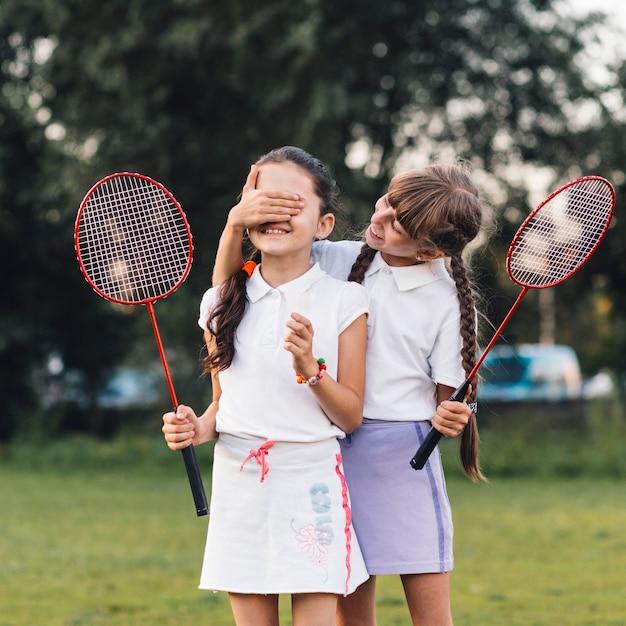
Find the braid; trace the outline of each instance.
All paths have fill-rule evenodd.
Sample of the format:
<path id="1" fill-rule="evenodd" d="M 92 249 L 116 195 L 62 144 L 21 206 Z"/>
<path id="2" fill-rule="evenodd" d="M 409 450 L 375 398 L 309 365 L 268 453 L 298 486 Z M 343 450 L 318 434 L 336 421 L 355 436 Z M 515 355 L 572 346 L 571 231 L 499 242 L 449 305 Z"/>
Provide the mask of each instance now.
<path id="1" fill-rule="evenodd" d="M 461 314 L 461 333 L 463 341 L 462 354 L 462 362 L 467 377 L 476 363 L 476 325 L 474 312 L 475 308 L 470 283 L 468 279 L 466 269 L 460 256 L 452 256 L 450 259 L 451 273 L 457 288 L 457 293 L 459 301 Z M 474 388 L 471 395 L 472 401 L 476 396 L 476 391 Z"/>
<path id="2" fill-rule="evenodd" d="M 366 244 L 363 244 L 362 248 L 353 265 L 350 273 L 348 277 L 348 281 L 354 281 L 352 282 L 362 283 L 364 278 L 365 273 L 369 267 L 377 251 Z"/>
<path id="3" fill-rule="evenodd" d="M 450 258 L 450 270 L 456 285 L 461 313 L 462 361 L 466 374 L 470 373 L 476 362 L 477 341 L 476 336 L 476 310 L 468 276 L 461 256 L 469 243 L 476 238 L 480 230 L 482 218 L 482 206 L 478 191 L 464 167 L 457 165 L 434 164 L 423 169 L 396 175 L 389 184 L 387 197 L 389 205 L 395 209 L 396 218 L 411 239 L 419 243 L 420 252 L 425 253 L 443 252 L 445 256 Z M 461 460 L 464 472 L 473 480 L 484 479 L 478 464 L 479 436 L 474 413 L 463 432 L 460 449 Z M 472 399 L 477 396 L 473 387 Z"/>
<path id="4" fill-rule="evenodd" d="M 461 333 L 463 341 L 462 354 L 463 367 L 468 377 L 476 363 L 477 341 L 475 307 L 471 287 L 463 261 L 460 255 L 453 255 L 450 259 L 452 277 L 456 285 L 461 314 Z M 460 456 L 464 472 L 473 480 L 485 480 L 478 463 L 478 451 L 480 439 L 477 425 L 476 414 L 472 412 L 469 421 L 462 434 L 460 449 Z M 477 378 L 473 379 L 472 390 L 469 400 L 474 402 L 477 395 Z"/>

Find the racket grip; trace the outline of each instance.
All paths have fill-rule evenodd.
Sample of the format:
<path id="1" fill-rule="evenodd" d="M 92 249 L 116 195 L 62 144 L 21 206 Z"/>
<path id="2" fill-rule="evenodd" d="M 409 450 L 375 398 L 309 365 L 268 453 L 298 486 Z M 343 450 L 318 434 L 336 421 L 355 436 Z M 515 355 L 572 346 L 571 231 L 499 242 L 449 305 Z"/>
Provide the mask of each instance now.
<path id="1" fill-rule="evenodd" d="M 420 446 L 420 447 L 410 462 L 411 467 L 416 470 L 423 468 L 430 455 L 442 437 L 441 433 L 431 426 L 430 431 Z"/>
<path id="2" fill-rule="evenodd" d="M 442 434 L 432 426 L 430 430 L 420 447 L 410 462 L 411 467 L 416 470 L 423 468 L 431 454 L 441 439 Z M 472 381 L 468 379 L 458 387 L 449 399 L 451 401 L 463 401 Z"/>
<path id="3" fill-rule="evenodd" d="M 196 456 L 194 446 L 190 445 L 182 450 L 185 465 L 190 485 L 196 508 L 197 516 L 203 516 L 208 514 L 208 505 Z"/>

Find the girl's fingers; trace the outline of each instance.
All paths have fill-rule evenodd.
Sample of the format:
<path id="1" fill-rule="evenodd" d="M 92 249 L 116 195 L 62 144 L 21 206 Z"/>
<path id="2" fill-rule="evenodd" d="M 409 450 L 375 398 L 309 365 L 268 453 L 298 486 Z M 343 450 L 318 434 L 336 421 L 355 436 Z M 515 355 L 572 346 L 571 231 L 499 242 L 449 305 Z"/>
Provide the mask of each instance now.
<path id="1" fill-rule="evenodd" d="M 289 330 L 287 335 L 291 334 L 296 337 L 311 343 L 314 335 L 314 331 L 310 320 L 301 314 L 293 311 L 290 318 L 286 321 L 286 326 Z"/>
<path id="2" fill-rule="evenodd" d="M 164 437 L 168 446 L 172 449 L 178 449 L 190 445 L 193 441 L 196 432 L 192 429 L 178 430 L 165 429 L 165 426 L 163 430 L 164 434 Z"/>
<path id="3" fill-rule="evenodd" d="M 169 441 L 179 441 L 191 438 L 194 436 L 194 429 L 190 424 L 180 425 L 165 424 L 162 428 L 165 438 Z"/>
<path id="4" fill-rule="evenodd" d="M 309 366 L 314 359 L 312 352 L 313 329 L 309 319 L 298 313 L 294 312 L 286 323 L 288 330 L 285 336 L 284 343 L 284 349 L 291 353 L 292 357 L 293 366 L 296 371 L 300 371 L 304 368 Z"/>
<path id="5" fill-rule="evenodd" d="M 256 188 L 256 184 L 258 176 L 258 167 L 253 164 L 247 177 L 243 188 L 242 193 L 243 194 L 247 192 Z"/>
<path id="6" fill-rule="evenodd" d="M 310 320 L 300 313 L 294 311 L 289 318 L 286 323 L 287 326 L 295 330 L 302 327 L 306 329 L 312 336 L 313 330 Z"/>
<path id="7" fill-rule="evenodd" d="M 456 437 L 463 431 L 469 420 L 470 413 L 469 408 L 464 403 L 444 401 L 437 409 L 431 423 L 446 437 Z"/>
<path id="8" fill-rule="evenodd" d="M 164 428 L 169 427 L 174 427 L 187 422 L 188 420 L 174 412 L 167 412 L 162 417 L 164 425 Z"/>
<path id="9" fill-rule="evenodd" d="M 262 202 L 252 210 L 256 213 L 260 223 L 288 221 L 294 216 L 298 215 L 302 208 L 298 206 L 298 202 L 289 198 L 276 198 L 272 199 L 264 198 Z"/>
<path id="10" fill-rule="evenodd" d="M 290 352 L 295 356 L 301 356 L 312 352 L 312 345 L 311 341 L 289 332 L 284 339 L 284 348 Z"/>
<path id="11" fill-rule="evenodd" d="M 175 450 L 183 449 L 193 443 L 193 439 L 195 435 L 194 419 L 197 421 L 195 414 L 191 408 L 181 404 L 175 411 L 166 413 L 162 416 L 163 420 L 162 430 L 166 443 L 170 449 Z"/>
<path id="12" fill-rule="evenodd" d="M 252 228 L 267 223 L 288 221 L 294 216 L 300 213 L 303 203 L 294 199 L 298 197 L 290 194 L 276 192 L 275 196 L 262 191 L 251 190 L 242 195 L 240 203 L 234 206 L 229 213 L 229 221 L 233 225 L 245 228 Z"/>

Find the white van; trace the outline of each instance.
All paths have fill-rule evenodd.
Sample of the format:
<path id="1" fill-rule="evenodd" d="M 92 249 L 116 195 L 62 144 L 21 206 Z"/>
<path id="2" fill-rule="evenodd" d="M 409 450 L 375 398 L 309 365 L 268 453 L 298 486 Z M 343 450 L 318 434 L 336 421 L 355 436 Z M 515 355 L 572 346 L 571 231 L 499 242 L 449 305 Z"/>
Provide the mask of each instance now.
<path id="1" fill-rule="evenodd" d="M 494 346 L 487 355 L 480 369 L 480 383 L 478 387 L 478 400 L 483 401 L 512 402 L 535 401 L 560 401 L 581 399 L 583 383 L 578 357 L 571 347 L 563 345 L 520 344 L 515 346 L 501 345 Z"/>

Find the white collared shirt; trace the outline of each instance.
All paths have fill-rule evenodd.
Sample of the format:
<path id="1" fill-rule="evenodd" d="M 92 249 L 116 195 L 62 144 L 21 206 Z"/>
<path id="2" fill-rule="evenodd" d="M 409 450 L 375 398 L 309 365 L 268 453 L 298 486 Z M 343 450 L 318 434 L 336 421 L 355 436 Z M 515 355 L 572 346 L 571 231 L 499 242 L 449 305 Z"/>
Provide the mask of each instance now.
<path id="1" fill-rule="evenodd" d="M 331 422 L 321 409 L 307 384 L 297 384 L 290 353 L 282 346 L 287 330 L 285 324 L 292 311 L 296 310 L 309 318 L 314 328 L 313 351 L 315 358 L 325 358 L 328 374 L 337 379 L 338 336 L 369 308 L 367 291 L 360 285 L 337 280 L 328 275 L 316 264 L 302 276 L 275 289 L 266 283 L 257 267 L 246 284 L 248 301 L 246 312 L 236 332 L 235 356 L 230 367 L 218 374 L 222 390 L 217 417 L 217 430 L 245 438 L 258 437 L 280 441 L 305 442 L 345 436 L 343 432 Z M 210 310 L 219 296 L 219 288 L 212 288 L 204 294 L 200 307 L 199 326 L 205 330 Z"/>
<path id="2" fill-rule="evenodd" d="M 370 295 L 370 313 L 368 317 L 368 335 L 364 418 L 398 421 L 431 420 L 436 408 L 436 383 L 456 388 L 466 379 L 461 360 L 462 340 L 460 332 L 460 310 L 456 287 L 446 268 L 443 259 L 406 267 L 393 267 L 385 263 L 381 254 L 377 253 L 366 273 L 363 283 Z M 334 276 L 345 280 L 362 246 L 361 242 L 323 242 L 314 243 L 313 259 Z"/>

